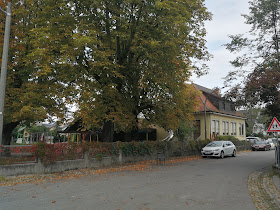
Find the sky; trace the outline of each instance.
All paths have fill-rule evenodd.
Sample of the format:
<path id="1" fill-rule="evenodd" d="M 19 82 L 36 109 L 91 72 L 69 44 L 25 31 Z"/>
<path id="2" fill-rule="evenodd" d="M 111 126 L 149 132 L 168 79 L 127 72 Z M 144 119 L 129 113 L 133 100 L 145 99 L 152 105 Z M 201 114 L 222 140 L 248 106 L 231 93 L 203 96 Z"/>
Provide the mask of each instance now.
<path id="1" fill-rule="evenodd" d="M 224 78 L 228 72 L 234 69 L 229 62 L 234 59 L 237 55 L 231 53 L 222 45 L 231 42 L 227 35 L 233 35 L 246 33 L 250 30 L 250 26 L 245 23 L 245 19 L 240 14 L 249 14 L 249 0 L 205 0 L 205 4 L 208 9 L 213 15 L 212 20 L 205 23 L 207 33 L 206 38 L 207 43 L 206 45 L 210 53 L 213 56 L 210 61 L 206 63 L 209 67 L 209 73 L 206 75 L 199 78 L 196 76 L 192 76 L 191 79 L 194 83 L 211 89 L 215 87 L 223 87 Z"/>

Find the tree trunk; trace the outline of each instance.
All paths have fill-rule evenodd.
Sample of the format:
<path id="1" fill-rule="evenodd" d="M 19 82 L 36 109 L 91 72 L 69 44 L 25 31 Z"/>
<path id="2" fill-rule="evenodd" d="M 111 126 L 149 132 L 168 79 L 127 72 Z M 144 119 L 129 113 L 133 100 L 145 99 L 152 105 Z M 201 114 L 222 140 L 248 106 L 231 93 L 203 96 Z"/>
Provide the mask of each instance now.
<path id="1" fill-rule="evenodd" d="M 3 130 L 2 141 L 3 145 L 10 145 L 11 141 L 11 136 L 13 129 L 20 123 L 18 122 L 11 122 L 9 123 L 4 125 Z"/>
<path id="2" fill-rule="evenodd" d="M 113 142 L 114 138 L 114 123 L 111 121 L 107 121 L 105 122 L 104 122 L 102 134 L 103 138 L 102 137 L 103 141 L 104 142 Z"/>

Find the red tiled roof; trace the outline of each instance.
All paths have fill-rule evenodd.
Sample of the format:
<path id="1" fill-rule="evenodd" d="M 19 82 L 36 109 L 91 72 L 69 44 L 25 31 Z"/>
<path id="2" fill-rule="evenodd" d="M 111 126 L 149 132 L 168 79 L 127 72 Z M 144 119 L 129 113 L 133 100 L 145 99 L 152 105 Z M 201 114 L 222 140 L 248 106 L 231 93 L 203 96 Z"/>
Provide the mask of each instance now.
<path id="1" fill-rule="evenodd" d="M 207 100 L 206 103 L 206 111 L 214 111 L 219 112 L 219 110 L 209 101 L 211 100 Z M 199 100 L 201 103 L 199 105 L 198 110 L 199 112 L 204 111 L 204 105 L 203 101 L 204 103 L 206 99 L 206 96 L 202 93 Z"/>
<path id="2" fill-rule="evenodd" d="M 210 94 L 215 97 L 218 98 L 222 99 L 222 97 L 221 96 L 216 94 L 215 91 L 213 94 L 213 89 L 211 93 L 211 91 L 208 90 L 211 90 L 198 85 L 195 85 L 196 89 L 200 90 L 201 92 L 201 94 L 199 100 L 200 102 L 198 106 L 198 112 L 204 112 L 204 103 L 206 100 L 206 112 L 215 112 L 228 115 L 240 117 L 246 117 L 237 111 L 229 112 L 227 112 L 223 110 L 219 110 L 218 107 L 214 106 L 209 99 L 205 96 L 203 92 L 205 91 L 205 92 Z"/>

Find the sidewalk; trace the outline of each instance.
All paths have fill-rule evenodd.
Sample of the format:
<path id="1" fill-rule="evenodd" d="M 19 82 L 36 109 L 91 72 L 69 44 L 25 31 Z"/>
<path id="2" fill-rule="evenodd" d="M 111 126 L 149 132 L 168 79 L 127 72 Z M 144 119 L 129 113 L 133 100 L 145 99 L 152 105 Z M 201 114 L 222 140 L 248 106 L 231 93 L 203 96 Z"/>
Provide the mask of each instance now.
<path id="1" fill-rule="evenodd" d="M 256 171 L 251 174 L 250 175 L 248 179 L 248 189 L 254 203 L 257 209 L 269 209 L 273 210 L 280 209 L 280 179 L 279 174 L 273 173 L 271 169 L 271 167 L 269 167 L 258 171 Z"/>

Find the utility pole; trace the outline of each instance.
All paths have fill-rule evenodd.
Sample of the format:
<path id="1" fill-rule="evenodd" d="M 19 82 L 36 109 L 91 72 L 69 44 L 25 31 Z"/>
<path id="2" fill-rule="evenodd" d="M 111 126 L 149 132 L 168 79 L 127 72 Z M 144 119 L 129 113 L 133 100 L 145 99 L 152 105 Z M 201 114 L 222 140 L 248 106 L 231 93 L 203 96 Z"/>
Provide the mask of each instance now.
<path id="1" fill-rule="evenodd" d="M 208 96 L 204 96 L 206 97 L 204 101 L 203 100 L 201 96 L 200 97 L 201 100 L 204 106 L 204 127 L 205 137 L 205 141 L 207 138 L 207 128 L 206 113 L 206 108 L 207 108 L 206 104 L 208 100 L 208 97 L 217 90 L 215 89 L 211 91 Z M 219 88 L 220 91 L 222 89 L 226 87 L 221 87 L 223 88 Z M 211 139 L 211 135 L 210 133 L 210 137 Z M 210 118 L 210 115 L 209 116 Z"/>
<path id="2" fill-rule="evenodd" d="M 6 14 L 5 32 L 4 37 L 4 41 L 2 57 L 1 71 L 0 84 L 0 145 L 4 144 L 3 143 L 3 124 L 4 114 L 5 94 L 6 87 L 7 67 L 8 60 L 9 40 L 10 35 L 11 15 L 11 2 L 8 2 L 7 5 L 7 11 L 5 11 L 1 8 L 0 7 L 0 11 Z"/>

